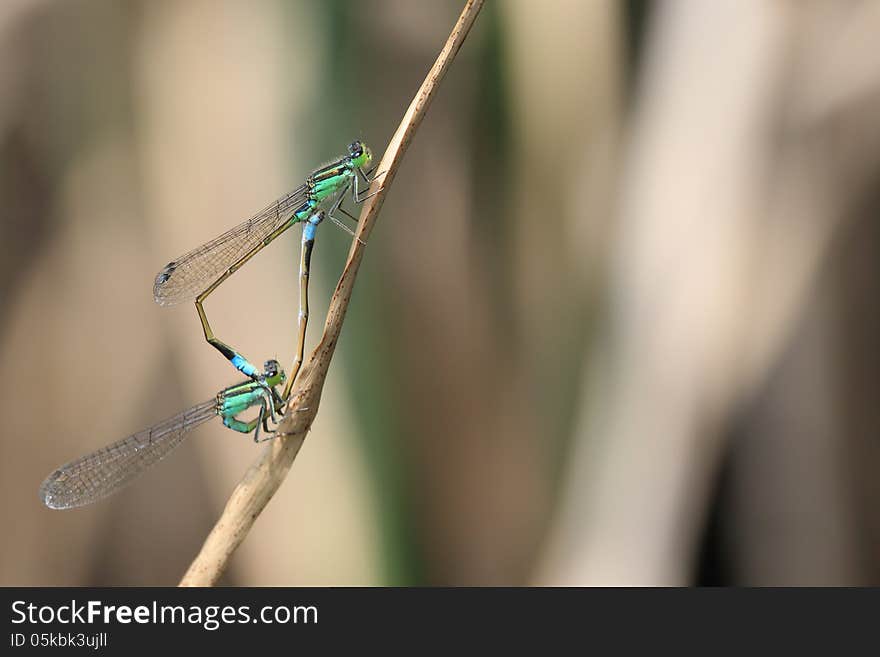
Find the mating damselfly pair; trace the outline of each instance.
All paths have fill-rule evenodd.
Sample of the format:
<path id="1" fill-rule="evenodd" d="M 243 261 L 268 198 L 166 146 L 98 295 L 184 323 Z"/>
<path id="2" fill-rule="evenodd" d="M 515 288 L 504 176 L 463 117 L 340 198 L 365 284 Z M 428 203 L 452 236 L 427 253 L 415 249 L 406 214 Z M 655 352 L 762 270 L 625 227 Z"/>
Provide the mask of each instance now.
<path id="1" fill-rule="evenodd" d="M 49 508 L 62 509 L 90 504 L 119 490 L 175 448 L 193 428 L 216 416 L 220 416 L 225 426 L 241 433 L 254 433 L 254 441 L 260 441 L 261 428 L 265 439 L 273 438 L 280 417 L 285 413 L 292 386 L 302 364 L 308 318 L 308 286 L 310 261 L 318 226 L 326 217 L 353 236 L 354 232 L 339 215 L 358 221 L 341 206 L 350 189 L 354 203 L 360 203 L 378 192 L 369 192 L 370 183 L 382 174 L 372 177 L 366 169 L 372 161 L 371 150 L 358 140 L 348 146 L 348 154 L 313 171 L 300 186 L 277 200 L 248 220 L 169 263 L 155 276 L 154 300 L 161 305 L 171 305 L 194 300 L 206 340 L 248 378 L 243 382 L 223 389 L 212 399 L 192 407 L 166 420 L 62 466 L 47 477 L 40 488 L 41 499 Z M 261 371 L 238 352 L 215 336 L 204 309 L 204 302 L 211 293 L 259 252 L 296 223 L 303 225 L 299 278 L 300 286 L 297 351 L 288 377 L 275 360 L 267 361 Z M 257 409 L 257 416 L 249 421 L 240 420 L 238 416 L 251 409 Z M 283 384 L 280 394 L 276 388 Z"/>

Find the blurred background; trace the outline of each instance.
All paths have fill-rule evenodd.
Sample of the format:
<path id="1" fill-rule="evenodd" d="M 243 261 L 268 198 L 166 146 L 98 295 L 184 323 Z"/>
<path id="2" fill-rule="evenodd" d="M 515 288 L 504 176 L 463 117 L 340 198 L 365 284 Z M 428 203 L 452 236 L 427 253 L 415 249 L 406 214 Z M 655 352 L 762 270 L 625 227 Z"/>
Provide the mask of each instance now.
<path id="1" fill-rule="evenodd" d="M 876 56 L 880 2 L 507 0 L 487 3 L 406 155 L 369 244 L 316 422 L 289 476 L 233 559 L 225 585 L 694 585 L 880 585 L 880 380 L 880 191 L 880 65 Z M 0 369 L 5 383 L 0 405 L 0 585 L 168 585 L 177 583 L 257 451 L 251 440 L 211 422 L 129 488 L 89 508 L 50 512 L 36 496 L 40 482 L 56 466 L 198 403 L 237 379 L 229 364 L 205 343 L 192 305 L 163 309 L 152 301 L 152 278 L 165 263 L 255 213 L 359 137 L 381 153 L 461 10 L 461 1 L 7 0 L 0 4 Z M 294 228 L 219 289 L 206 304 L 216 334 L 256 362 L 292 359 L 296 332 L 299 228 Z M 315 252 L 309 349 L 315 344 L 351 238 L 330 225 L 321 228 Z"/>

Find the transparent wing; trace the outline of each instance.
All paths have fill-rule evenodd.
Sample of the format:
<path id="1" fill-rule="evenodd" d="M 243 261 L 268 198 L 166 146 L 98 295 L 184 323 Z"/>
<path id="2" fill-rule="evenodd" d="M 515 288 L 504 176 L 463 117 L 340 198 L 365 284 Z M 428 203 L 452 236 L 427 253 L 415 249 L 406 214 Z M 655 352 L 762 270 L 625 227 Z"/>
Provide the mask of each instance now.
<path id="1" fill-rule="evenodd" d="M 154 299 L 158 304 L 166 306 L 192 300 L 212 283 L 232 264 L 285 223 L 306 198 L 308 188 L 304 185 L 275 201 L 248 220 L 222 234 L 208 243 L 200 246 L 168 264 L 157 275 L 154 282 Z"/>
<path id="2" fill-rule="evenodd" d="M 216 400 L 212 399 L 180 413 L 150 428 L 141 431 L 60 467 L 47 477 L 40 488 L 40 497 L 47 506 L 54 509 L 63 509 L 87 505 L 107 496 L 128 484 L 149 467 L 160 460 L 180 444 L 188 431 L 217 415 Z"/>

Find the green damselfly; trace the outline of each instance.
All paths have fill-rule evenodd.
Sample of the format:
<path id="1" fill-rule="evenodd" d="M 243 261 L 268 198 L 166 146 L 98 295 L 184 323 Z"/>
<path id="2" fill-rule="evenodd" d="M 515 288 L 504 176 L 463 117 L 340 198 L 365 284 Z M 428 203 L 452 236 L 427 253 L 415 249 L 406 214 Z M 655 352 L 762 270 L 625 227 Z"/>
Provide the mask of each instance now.
<path id="1" fill-rule="evenodd" d="M 310 261 L 318 225 L 325 219 L 325 211 L 319 210 L 308 217 L 303 226 L 300 268 L 300 304 L 298 345 L 292 373 L 282 395 L 275 388 L 285 382 L 286 376 L 276 360 L 267 361 L 262 372 L 246 381 L 221 390 L 212 399 L 192 407 L 147 429 L 140 431 L 58 468 L 40 486 L 40 497 L 47 506 L 57 510 L 87 505 L 108 496 L 127 485 L 148 468 L 163 458 L 182 442 L 189 431 L 218 414 L 226 427 L 244 434 L 254 433 L 254 441 L 260 442 L 260 427 L 268 438 L 274 437 L 275 431 L 269 427 L 269 420 L 277 424 L 279 414 L 283 412 L 290 387 L 302 363 L 308 314 L 308 289 Z M 249 421 L 239 420 L 238 415 L 253 407 L 259 407 L 258 416 Z"/>
<path id="2" fill-rule="evenodd" d="M 256 378 L 226 388 L 218 392 L 214 398 L 192 407 L 151 427 L 138 432 L 62 466 L 49 475 L 40 487 L 40 496 L 46 506 L 55 509 L 65 509 L 91 504 L 125 487 L 151 466 L 163 458 L 182 442 L 191 430 L 216 416 L 220 416 L 225 426 L 235 431 L 246 434 L 253 433 L 255 441 L 260 441 L 261 427 L 269 440 L 274 434 L 274 429 L 269 426 L 270 421 L 277 425 L 277 418 L 285 403 L 275 388 L 285 381 L 285 374 L 276 360 L 269 360 Z M 237 416 L 251 408 L 259 408 L 257 416 L 249 421 L 240 420 Z"/>
<path id="3" fill-rule="evenodd" d="M 258 369 L 234 349 L 220 340 L 214 335 L 203 306 L 205 299 L 221 284 L 261 250 L 296 223 L 315 224 L 312 220 L 326 203 L 332 205 L 326 216 L 349 233 L 355 235 L 335 214 L 340 211 L 354 219 L 340 207 L 347 191 L 351 187 L 354 203 L 360 203 L 376 193 L 366 193 L 373 180 L 364 170 L 372 160 L 371 150 L 359 140 L 348 146 L 348 154 L 313 171 L 301 186 L 280 198 L 246 221 L 171 262 L 157 274 L 154 284 L 154 300 L 161 305 L 173 305 L 181 302 L 194 300 L 206 340 L 226 357 L 239 371 L 252 378 L 258 374 Z M 282 395 L 286 399 L 296 375 L 293 372 Z M 301 328 L 304 309 L 302 295 L 300 304 Z M 359 188 L 359 180 L 368 187 L 362 192 Z"/>

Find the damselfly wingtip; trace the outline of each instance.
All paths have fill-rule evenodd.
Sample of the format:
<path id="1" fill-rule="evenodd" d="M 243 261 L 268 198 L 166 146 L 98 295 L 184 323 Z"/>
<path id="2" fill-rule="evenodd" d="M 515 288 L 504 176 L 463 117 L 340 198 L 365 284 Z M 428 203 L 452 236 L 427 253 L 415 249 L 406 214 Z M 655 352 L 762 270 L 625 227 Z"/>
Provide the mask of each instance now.
<path id="1" fill-rule="evenodd" d="M 171 261 L 155 276 L 153 292 L 155 302 L 160 305 L 171 305 L 171 301 L 165 287 L 166 284 L 172 276 L 177 266 L 177 262 Z"/>
<path id="2" fill-rule="evenodd" d="M 60 469 L 55 469 L 44 481 L 41 485 L 39 491 L 39 497 L 46 507 L 55 510 L 65 509 L 71 506 L 64 502 L 64 483 L 68 476 Z"/>

